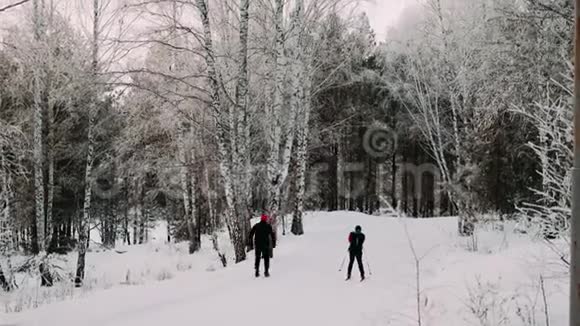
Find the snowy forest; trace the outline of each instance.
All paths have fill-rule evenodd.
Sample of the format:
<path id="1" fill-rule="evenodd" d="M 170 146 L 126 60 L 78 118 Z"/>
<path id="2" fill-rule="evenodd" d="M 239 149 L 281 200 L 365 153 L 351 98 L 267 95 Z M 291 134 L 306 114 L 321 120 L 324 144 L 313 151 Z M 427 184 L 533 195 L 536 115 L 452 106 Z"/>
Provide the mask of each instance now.
<path id="1" fill-rule="evenodd" d="M 166 228 L 163 243 L 187 243 L 188 255 L 200 255 L 206 239 L 225 270 L 250 258 L 249 234 L 253 219 L 267 213 L 279 238 L 308 235 L 307 211 L 351 211 L 372 215 L 400 215 L 419 220 L 456 216 L 453 231 L 460 239 L 472 239 L 478 224 L 491 220 L 538 227 L 540 236 L 557 252 L 556 258 L 566 263 L 568 254 L 553 244 L 568 237 L 571 212 L 571 176 L 573 156 L 572 53 L 573 3 L 566 0 L 422 0 L 408 7 L 384 38 L 379 38 L 356 0 L 0 0 L 0 287 L 6 295 L 24 286 L 17 274 L 29 273 L 45 288 L 68 282 L 79 288 L 86 286 L 85 275 L 93 250 L 113 251 L 149 243 L 159 222 Z M 59 256 L 72 262 L 63 269 Z"/>

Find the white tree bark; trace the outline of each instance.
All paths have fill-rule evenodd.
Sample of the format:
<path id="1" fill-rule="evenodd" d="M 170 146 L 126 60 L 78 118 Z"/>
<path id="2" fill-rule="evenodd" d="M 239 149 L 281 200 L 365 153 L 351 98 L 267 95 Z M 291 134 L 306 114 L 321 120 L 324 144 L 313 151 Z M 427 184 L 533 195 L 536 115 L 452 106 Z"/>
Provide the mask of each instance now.
<path id="1" fill-rule="evenodd" d="M 46 151 L 48 160 L 47 191 L 46 218 L 46 233 L 45 237 L 46 241 L 46 248 L 49 248 L 52 239 L 53 225 L 52 221 L 53 217 L 54 190 L 55 182 L 54 174 L 55 172 L 55 159 L 54 155 L 55 147 L 54 131 L 55 125 L 55 118 L 53 94 L 51 94 L 53 85 L 53 78 L 51 70 L 54 64 L 53 53 L 54 43 L 50 37 L 47 41 L 48 51 L 47 55 L 48 65 L 45 88 L 48 98 L 46 105 L 47 111 L 48 147 Z M 51 1 L 50 12 L 48 22 L 49 26 L 53 29 L 53 22 L 54 8 Z"/>
<path id="2" fill-rule="evenodd" d="M 43 132 L 45 123 L 44 118 L 42 95 L 44 87 L 42 80 L 47 67 L 46 66 L 43 50 L 45 47 L 44 41 L 45 27 L 44 17 L 45 13 L 43 0 L 39 5 L 38 0 L 33 0 L 34 39 L 35 39 L 37 61 L 38 66 L 33 72 L 33 94 L 34 126 L 33 145 L 35 192 L 35 209 L 36 231 L 36 242 L 38 246 L 38 252 L 42 260 L 38 267 L 41 274 L 41 286 L 52 286 L 52 279 L 48 266 L 44 263 L 47 258 L 46 251 L 50 239 L 46 232 L 50 226 L 46 224 L 45 189 L 45 185 L 44 166 L 45 162 L 44 147 L 44 137 Z"/>
<path id="3" fill-rule="evenodd" d="M 296 235 L 300 235 L 304 234 L 303 219 L 305 187 L 307 162 L 308 162 L 307 150 L 309 133 L 309 121 L 311 106 L 311 78 L 307 72 L 302 75 L 305 77 L 301 100 L 302 104 L 302 107 L 299 114 L 299 124 L 297 129 L 296 154 L 296 159 L 298 163 L 296 186 L 296 195 L 293 220 L 291 228 L 291 232 Z M 308 65 L 304 71 L 305 72 L 311 71 Z"/>
<path id="4" fill-rule="evenodd" d="M 311 74 L 310 56 L 306 53 L 304 37 L 304 5 L 303 0 L 297 0 L 295 6 L 293 16 L 291 44 L 293 49 L 292 54 L 292 85 L 293 91 L 291 101 L 293 109 L 296 113 L 296 157 L 298 168 L 295 182 L 296 186 L 296 196 L 291 231 L 294 235 L 300 235 L 304 233 L 302 219 L 305 188 L 305 178 L 307 162 L 307 145 L 309 129 L 308 128 L 310 112 Z"/>
<path id="5" fill-rule="evenodd" d="M 526 216 L 530 217 L 534 225 L 540 226 L 545 237 L 549 238 L 561 236 L 568 237 L 569 221 L 572 214 L 572 188 L 573 146 L 573 111 L 568 102 L 567 97 L 553 99 L 548 97 L 546 101 L 538 104 L 532 109 L 517 109 L 515 112 L 527 117 L 537 130 L 540 136 L 538 143 L 529 143 L 528 145 L 533 151 L 536 157 L 541 163 L 542 170 L 537 172 L 542 176 L 542 189 L 532 189 L 539 201 L 531 203 L 525 203 L 519 210 Z M 562 258 L 568 255 L 562 252 Z"/>
<path id="6" fill-rule="evenodd" d="M 136 193 L 137 199 L 136 197 L 137 202 L 135 218 L 138 235 L 138 243 L 143 244 L 145 240 L 145 225 L 144 202 L 144 182 L 140 177 L 137 182 L 137 189 Z"/>
<path id="7" fill-rule="evenodd" d="M 193 119 L 193 116 L 184 116 L 179 117 L 183 120 L 178 123 L 177 141 L 180 169 L 180 179 L 182 187 L 182 193 L 184 209 L 184 218 L 187 225 L 189 240 L 189 253 L 193 253 L 199 249 L 200 245 L 198 239 L 197 219 L 195 199 L 195 192 L 196 184 L 195 173 L 192 169 L 195 162 L 195 149 L 193 145 L 193 137 L 194 131 L 192 125 L 185 120 L 189 119 Z M 181 47 L 179 37 L 176 32 L 178 23 L 177 12 L 177 0 L 172 1 L 172 21 L 171 35 L 174 48 Z M 182 68 L 181 60 L 178 60 L 176 49 L 172 49 L 171 52 L 171 70 L 175 73 L 180 72 Z M 174 91 L 178 94 L 179 86 L 176 82 Z"/>
<path id="8" fill-rule="evenodd" d="M 234 164 L 236 172 L 237 187 L 236 188 L 236 202 L 238 203 L 236 213 L 241 220 L 243 232 L 244 243 L 248 243 L 247 239 L 250 229 L 250 222 L 249 209 L 251 173 L 250 172 L 250 157 L 249 148 L 250 142 L 249 110 L 247 102 L 248 92 L 248 40 L 249 14 L 250 0 L 240 0 L 239 46 L 238 60 L 239 64 L 239 68 L 236 89 L 236 127 L 234 136 L 235 140 L 231 143 L 238 146 L 234 151 Z"/>
<path id="9" fill-rule="evenodd" d="M 236 216 L 235 207 L 235 190 L 232 178 L 231 162 L 229 159 L 228 138 L 229 135 L 227 127 L 231 127 L 231 113 L 227 112 L 222 112 L 220 101 L 220 79 L 218 74 L 213 46 L 211 27 L 209 16 L 209 10 L 205 0 L 196 0 L 197 5 L 203 27 L 203 34 L 204 48 L 206 52 L 205 58 L 210 89 L 211 105 L 212 110 L 216 119 L 218 151 L 220 166 L 220 172 L 222 176 L 226 202 L 226 208 L 225 210 L 226 220 L 235 251 L 235 259 L 236 263 L 245 260 L 246 256 L 243 229 Z"/>
<path id="10" fill-rule="evenodd" d="M 178 136 L 178 147 L 180 170 L 180 177 L 182 189 L 182 193 L 184 209 L 184 218 L 187 224 L 190 241 L 193 239 L 193 231 L 191 217 L 192 208 L 191 205 L 192 203 L 190 197 L 190 180 L 188 177 L 189 162 L 187 153 L 188 149 L 186 145 L 186 139 L 188 131 L 184 123 L 180 123 L 179 127 Z M 191 243 L 190 245 L 190 254 L 191 252 Z"/>
<path id="11" fill-rule="evenodd" d="M 468 165 L 461 162 L 464 161 L 469 161 L 467 154 L 461 150 L 461 144 L 463 143 L 462 136 L 459 130 L 460 113 L 458 109 L 465 111 L 466 107 L 459 107 L 458 96 L 456 90 L 457 74 L 454 70 L 453 63 L 449 59 L 449 49 L 448 30 L 445 25 L 444 15 L 440 0 L 435 0 L 431 5 L 437 17 L 442 41 L 442 66 L 441 79 L 447 89 L 452 113 L 452 130 L 455 160 L 454 169 L 455 173 L 464 169 Z M 463 189 L 462 185 L 454 184 L 448 184 L 454 188 L 459 188 L 454 191 L 453 189 L 447 192 L 449 197 L 450 201 L 456 205 L 458 209 L 458 233 L 463 236 L 471 235 L 470 229 L 472 228 L 473 220 L 473 212 L 468 208 L 471 204 L 467 202 L 466 198 L 470 197 L 469 194 L 464 194 L 458 193 L 458 189 Z M 447 168 L 447 174 L 450 181 L 453 176 Z M 464 104 L 467 100 L 464 95 Z M 444 160 L 443 154 L 441 153 L 442 160 Z M 439 150 L 442 151 L 441 145 Z"/>
<path id="12" fill-rule="evenodd" d="M 424 66 L 420 61 L 410 65 L 408 70 L 411 76 L 412 82 L 411 88 L 412 90 L 412 98 L 416 109 L 418 109 L 418 113 L 411 110 L 408 110 L 412 118 L 427 141 L 441 174 L 444 184 L 449 185 L 452 181 L 450 172 L 447 160 L 444 154 L 444 144 L 447 142 L 445 138 L 446 133 L 443 125 L 440 119 L 441 115 L 440 111 L 438 91 L 431 89 L 431 86 L 426 82 L 429 72 L 426 72 Z M 453 194 L 447 186 L 446 191 L 450 199 L 453 200 Z"/>
<path id="13" fill-rule="evenodd" d="M 44 124 L 43 121 L 43 113 L 40 91 L 36 89 L 40 88 L 40 78 L 36 73 L 35 75 L 34 108 L 34 168 L 35 190 L 35 204 L 36 226 L 38 249 L 40 253 L 44 253 L 46 249 L 45 240 L 45 217 L 44 202 L 45 194 L 44 187 L 45 181 L 43 169 L 44 162 L 43 147 L 43 137 L 42 132 Z"/>
<path id="14" fill-rule="evenodd" d="M 42 89 L 41 77 L 39 71 L 35 68 L 33 79 L 33 91 L 34 123 L 34 155 L 35 204 L 36 235 L 39 253 L 42 255 L 46 251 L 45 236 L 45 188 L 44 190 L 45 181 L 43 168 L 44 164 L 43 137 L 44 120 L 43 122 Z M 33 3 L 34 26 L 35 40 L 38 48 L 41 48 L 43 29 L 43 25 L 42 20 L 43 14 L 38 0 L 34 0 Z"/>
<path id="15" fill-rule="evenodd" d="M 86 158 L 87 162 L 85 168 L 85 183 L 84 192 L 85 190 L 84 198 L 82 216 L 79 222 L 79 230 L 78 253 L 77 266 L 75 284 L 78 287 L 82 286 L 85 274 L 85 260 L 87 248 L 90 218 L 92 187 L 92 172 L 94 157 L 94 140 L 93 129 L 94 119 L 91 112 L 89 120 L 88 143 L 88 149 Z"/>
<path id="16" fill-rule="evenodd" d="M 269 147 L 269 154 L 267 168 L 269 195 L 268 210 L 272 220 L 272 224 L 275 230 L 277 230 L 278 220 L 278 216 L 281 204 L 281 189 L 287 177 L 290 160 L 295 133 L 296 113 L 297 106 L 296 97 L 297 94 L 293 94 L 293 99 L 286 116 L 287 120 L 282 120 L 284 104 L 283 102 L 285 78 L 287 66 L 287 58 L 285 52 L 285 32 L 283 24 L 284 22 L 284 0 L 276 0 L 276 8 L 274 20 L 276 33 L 275 42 L 274 60 L 275 64 L 273 68 L 273 88 L 272 92 L 273 102 L 268 114 L 268 121 L 270 126 L 267 130 L 267 139 Z M 296 64 L 289 65 L 292 79 L 295 80 L 296 76 Z M 282 136 L 283 124 L 285 128 L 284 139 Z M 292 87 L 295 88 L 295 83 L 292 83 Z"/>
<path id="17" fill-rule="evenodd" d="M 88 124 L 87 147 L 87 151 L 85 171 L 85 182 L 84 193 L 83 214 L 79 226 L 78 257 L 75 284 L 78 287 L 82 286 L 85 274 L 85 261 L 88 239 L 91 206 L 93 174 L 93 165 L 95 157 L 95 148 L 94 129 L 96 110 L 96 103 L 90 103 L 88 107 L 88 115 L 89 119 Z M 92 75 L 95 88 L 98 69 L 98 63 L 100 15 L 99 0 L 93 0 L 93 24 L 92 57 Z M 91 101 L 97 101 L 96 95 Z"/>
<path id="18" fill-rule="evenodd" d="M 338 133 L 338 137 L 336 147 L 336 191 L 336 201 L 337 209 L 341 210 L 345 209 L 346 187 L 345 183 L 345 165 L 343 151 L 343 127 L 339 127 Z"/>
<path id="19" fill-rule="evenodd" d="M 8 167 L 8 165 L 4 150 L 0 148 L 0 170 L 2 186 L 1 193 L 2 203 L 0 207 L 2 210 L 0 213 L 0 258 L 4 257 L 4 259 L 0 259 L 0 286 L 6 291 L 10 291 L 14 289 L 16 285 L 14 279 L 14 275 L 11 264 L 12 251 L 14 246 L 12 221 L 11 210 L 13 199 L 13 194 L 11 172 Z M 2 266 L 6 266 L 5 270 Z"/>
<path id="20" fill-rule="evenodd" d="M 190 252 L 192 253 L 199 250 L 201 245 L 200 232 L 201 231 L 196 208 L 196 189 L 197 183 L 196 176 L 196 172 L 194 168 L 195 158 L 195 146 L 193 146 L 195 132 L 192 125 L 190 125 L 190 131 L 189 136 L 191 140 L 190 143 L 191 145 L 188 152 L 189 152 L 190 188 L 190 198 L 191 202 L 190 207 L 191 207 L 190 216 L 191 231 L 190 236 Z"/>
<path id="21" fill-rule="evenodd" d="M 49 98 L 48 109 L 48 144 L 49 144 L 47 152 L 48 156 L 48 175 L 47 196 L 46 219 L 47 229 L 46 233 L 47 243 L 47 249 L 50 245 L 50 241 L 52 240 L 53 216 L 54 191 L 55 183 L 55 160 L 54 153 L 55 149 L 54 130 L 55 126 L 54 115 L 54 109 L 52 101 Z"/>

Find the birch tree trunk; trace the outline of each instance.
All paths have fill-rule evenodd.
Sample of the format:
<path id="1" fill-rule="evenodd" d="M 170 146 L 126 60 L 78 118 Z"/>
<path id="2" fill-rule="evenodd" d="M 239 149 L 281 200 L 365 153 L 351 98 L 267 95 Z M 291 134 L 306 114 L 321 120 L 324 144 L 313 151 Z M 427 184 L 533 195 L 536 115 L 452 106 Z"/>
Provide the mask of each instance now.
<path id="1" fill-rule="evenodd" d="M 187 226 L 189 241 L 189 253 L 191 254 L 198 250 L 200 246 L 200 241 L 198 235 L 199 232 L 196 217 L 195 190 L 196 186 L 195 173 L 192 169 L 195 159 L 193 141 L 193 126 L 185 121 L 179 123 L 177 139 L 178 139 L 178 151 L 180 166 L 180 176 L 182 188 L 184 211 L 184 218 Z M 177 26 L 177 1 L 172 1 L 172 15 L 173 23 L 171 33 L 175 48 L 179 47 L 178 36 L 176 32 Z M 179 71 L 181 67 L 178 60 L 176 51 L 172 50 L 171 55 L 172 61 L 171 68 L 175 73 Z M 176 94 L 178 91 L 178 86 L 176 83 L 175 88 Z M 188 117 L 182 117 L 183 120 Z"/>
<path id="2" fill-rule="evenodd" d="M 336 147 L 336 205 L 332 209 L 342 210 L 346 209 L 346 200 L 345 171 L 343 143 L 343 127 L 339 127 L 337 144 Z"/>
<path id="3" fill-rule="evenodd" d="M 137 201 L 136 218 L 136 222 L 138 230 L 139 242 L 137 243 L 141 244 L 145 243 L 145 221 L 146 215 L 144 211 L 144 187 L 143 182 L 139 182 L 138 186 L 137 197 L 138 195 Z"/>
<path id="4" fill-rule="evenodd" d="M 219 226 L 216 220 L 216 214 L 214 210 L 214 196 L 209 174 L 209 169 L 207 163 L 204 164 L 203 173 L 204 181 L 206 185 L 207 189 L 207 193 L 208 217 L 210 225 L 211 232 L 214 233 L 216 232 Z M 205 153 L 201 145 L 201 156 L 205 158 Z"/>
<path id="5" fill-rule="evenodd" d="M 33 96 L 34 120 L 33 145 L 35 192 L 35 207 L 36 239 L 37 251 L 42 260 L 39 265 L 39 269 L 41 276 L 41 286 L 52 286 L 52 278 L 47 264 L 46 263 L 47 258 L 46 251 L 50 239 L 47 233 L 51 226 L 46 224 L 45 189 L 45 183 L 44 166 L 45 162 L 44 147 L 44 136 L 43 132 L 45 126 L 42 96 L 43 87 L 42 78 L 47 68 L 44 59 L 44 35 L 45 31 L 44 24 L 44 1 L 39 5 L 38 0 L 33 0 L 34 37 L 37 50 L 38 66 L 33 73 Z"/>
<path id="6" fill-rule="evenodd" d="M 294 51 L 293 74 L 292 73 L 293 81 L 292 86 L 294 90 L 292 97 L 293 110 L 295 110 L 297 123 L 296 136 L 296 156 L 297 164 L 296 187 L 296 194 L 294 211 L 291 228 L 291 232 L 296 235 L 302 235 L 304 232 L 302 220 L 304 202 L 305 184 L 305 178 L 307 162 L 307 145 L 309 129 L 310 103 L 311 86 L 310 65 L 306 63 L 310 61 L 310 56 L 306 55 L 305 46 L 303 38 L 303 0 L 297 0 L 294 14 L 292 28 L 293 33 L 292 38 Z"/>
<path id="7" fill-rule="evenodd" d="M 449 47 L 448 42 L 448 32 L 446 28 L 441 4 L 441 0 L 435 0 L 434 4 L 432 4 L 433 8 L 436 12 L 443 44 L 443 74 L 442 78 L 446 84 L 445 86 L 449 89 L 449 97 L 452 113 L 452 131 L 455 156 L 455 164 L 454 171 L 456 173 L 462 169 L 461 158 L 461 145 L 462 141 L 459 131 L 458 123 L 460 118 L 457 106 L 457 97 L 454 93 L 455 73 L 453 73 L 451 63 L 446 56 Z M 448 195 L 451 203 L 456 205 L 458 209 L 458 232 L 460 236 L 471 236 L 474 223 L 468 215 L 473 215 L 468 208 L 469 203 L 466 203 L 465 196 L 459 193 L 455 193 L 451 190 L 448 190 Z M 447 168 L 446 174 L 449 186 L 460 186 L 451 184 L 453 176 Z M 445 163 L 445 156 L 441 153 L 441 160 Z M 440 152 L 444 148 L 440 146 Z"/>
<path id="8" fill-rule="evenodd" d="M 235 135 L 236 141 L 232 143 L 237 145 L 234 161 L 237 179 L 236 196 L 236 201 L 238 204 L 237 213 L 242 225 L 244 243 L 248 243 L 248 238 L 251 226 L 250 223 L 250 186 L 251 176 L 250 172 L 249 137 L 249 117 L 247 101 L 248 91 L 248 40 L 249 10 L 250 0 L 240 0 L 239 47 L 240 45 L 238 56 L 239 68 L 236 88 L 235 99 L 237 105 L 236 118 L 236 128 Z"/>
<path id="9" fill-rule="evenodd" d="M 466 203 L 457 196 L 453 196 L 457 199 L 456 205 L 457 204 L 459 210 L 458 225 L 458 234 L 462 236 L 467 236 L 471 235 L 472 231 L 470 231 L 473 226 L 469 215 L 472 213 L 467 208 Z M 452 98 L 451 103 L 452 114 L 453 134 L 454 143 L 455 161 L 455 169 L 456 173 L 461 167 L 461 153 L 460 146 L 461 142 L 460 137 L 458 126 L 458 114 L 456 105 L 454 100 Z"/>
<path id="10" fill-rule="evenodd" d="M 287 120 L 282 121 L 283 98 L 284 94 L 285 69 L 287 65 L 287 60 L 285 52 L 285 33 L 283 25 L 284 0 L 276 0 L 275 25 L 276 29 L 275 48 L 275 65 L 273 69 L 273 104 L 269 111 L 269 121 L 272 126 L 267 128 L 268 132 L 267 139 L 269 147 L 269 155 L 267 168 L 269 195 L 268 208 L 272 221 L 272 225 L 276 233 L 278 225 L 278 216 L 281 205 L 281 189 L 287 177 L 290 160 L 295 133 L 296 114 L 298 105 L 297 102 L 297 93 L 293 94 L 288 114 Z M 295 64 L 290 64 L 290 73 L 294 82 L 297 73 Z M 282 138 L 282 124 L 286 125 L 284 138 Z M 295 83 L 293 82 L 291 87 L 295 89 Z M 282 153 L 280 153 L 280 147 L 282 147 Z"/>
<path id="11" fill-rule="evenodd" d="M 35 210 L 36 232 L 36 241 L 38 248 L 38 253 L 43 255 L 46 249 L 45 238 L 46 227 L 45 222 L 45 184 L 44 169 L 43 132 L 44 126 L 42 97 L 41 93 L 42 89 L 40 72 L 35 69 L 33 78 L 34 86 L 33 96 L 34 118 L 34 169 L 35 191 Z M 42 16 L 43 14 L 39 5 L 38 0 L 33 1 L 34 18 L 35 40 L 39 51 L 41 47 L 43 29 Z M 39 57 L 42 54 L 38 53 Z"/>
<path id="12" fill-rule="evenodd" d="M 132 222 L 133 226 L 133 245 L 137 245 L 138 243 L 138 231 L 139 227 L 138 204 L 139 200 L 138 196 L 139 192 L 139 180 L 136 176 L 135 179 L 133 183 L 133 192 L 131 195 L 132 204 L 131 206 L 133 210 L 133 218 Z"/>
<path id="13" fill-rule="evenodd" d="M 14 279 L 14 274 L 12 270 L 11 262 L 12 250 L 14 250 L 14 243 L 11 211 L 13 199 L 13 195 L 11 173 L 9 169 L 4 149 L 0 149 L 0 169 L 2 185 L 1 191 L 2 199 L 2 210 L 0 216 L 0 258 L 5 257 L 6 263 L 0 260 L 0 287 L 8 292 L 14 289 L 16 286 Z M 4 265 L 7 269 L 2 269 Z"/>
<path id="14" fill-rule="evenodd" d="M 243 229 L 235 213 L 234 200 L 235 193 L 232 178 L 232 173 L 230 163 L 228 159 L 228 131 L 226 128 L 231 117 L 222 112 L 220 101 L 220 83 L 217 71 L 209 15 L 209 11 L 205 0 L 196 0 L 196 1 L 203 27 L 204 39 L 204 48 L 206 52 L 205 61 L 206 61 L 211 97 L 211 108 L 215 115 L 217 131 L 218 154 L 220 165 L 220 170 L 224 183 L 224 188 L 226 203 L 225 213 L 229 231 L 234 246 L 236 263 L 243 261 L 246 257 Z"/>
<path id="15" fill-rule="evenodd" d="M 192 223 L 192 202 L 190 198 L 190 180 L 188 177 L 188 167 L 189 165 L 187 152 L 188 150 L 185 143 L 187 128 L 182 122 L 179 128 L 178 142 L 179 160 L 181 166 L 180 169 L 180 176 L 182 188 L 184 211 L 184 218 L 187 224 L 188 231 L 188 235 L 190 240 L 189 252 L 193 254 L 194 250 L 193 243 L 194 231 Z"/>
<path id="16" fill-rule="evenodd" d="M 197 183 L 196 176 L 196 172 L 194 168 L 195 156 L 195 146 L 191 145 L 189 149 L 189 158 L 190 180 L 190 202 L 191 200 L 190 209 L 190 220 L 192 231 L 191 229 L 190 248 L 190 253 L 196 252 L 200 249 L 201 245 L 201 226 L 199 222 L 199 216 L 196 210 L 196 187 Z M 191 144 L 193 144 L 194 132 L 193 125 L 190 125 L 190 130 Z"/>
<path id="17" fill-rule="evenodd" d="M 55 161 L 54 152 L 55 148 L 54 131 L 54 110 L 53 106 L 52 101 L 49 100 L 48 105 L 48 144 L 49 144 L 47 152 L 48 154 L 48 166 L 47 205 L 46 217 L 47 231 L 47 250 L 51 244 L 52 236 L 52 228 L 54 195 L 55 179 L 54 175 L 55 171 Z"/>
<path id="18" fill-rule="evenodd" d="M 275 65 L 273 68 L 272 95 L 273 101 L 268 118 L 269 125 L 267 139 L 269 146 L 269 156 L 267 165 L 268 185 L 268 196 L 269 194 L 268 209 L 274 230 L 277 233 L 277 217 L 280 204 L 280 190 L 282 182 L 280 172 L 279 160 L 280 152 L 281 125 L 280 118 L 283 102 L 284 67 L 286 62 L 284 51 L 284 35 L 283 24 L 284 0 L 276 0 L 275 14 L 274 19 L 276 36 L 275 40 L 274 59 Z"/>
<path id="19" fill-rule="evenodd" d="M 123 194 L 125 198 L 124 217 L 123 224 L 124 240 L 124 244 L 131 245 L 131 241 L 129 229 L 129 213 L 131 200 L 130 199 L 130 188 L 129 183 L 125 177 L 123 180 L 124 186 L 124 190 Z"/>
<path id="20" fill-rule="evenodd" d="M 40 91 L 35 91 L 34 98 L 34 167 L 35 189 L 35 203 L 36 227 L 38 252 L 42 254 L 46 251 L 45 240 L 45 217 L 44 202 L 45 200 L 44 185 L 45 184 L 43 167 L 44 163 L 43 146 L 43 140 L 42 131 L 44 126 L 43 119 L 43 113 L 40 96 Z M 35 76 L 35 88 L 40 88 L 40 80 L 39 76 Z"/>
<path id="21" fill-rule="evenodd" d="M 75 281 L 75 287 L 81 287 L 83 283 L 85 272 L 85 261 L 89 230 L 92 192 L 92 172 L 94 160 L 94 146 L 95 141 L 94 136 L 94 127 L 96 110 L 95 103 L 90 103 L 88 107 L 88 113 L 89 119 L 88 124 L 87 151 L 85 173 L 85 180 L 83 214 L 79 224 L 79 241 L 77 267 Z M 92 76 L 95 83 L 93 87 L 96 87 L 96 81 L 98 70 L 98 58 L 99 18 L 99 0 L 93 0 L 93 23 L 92 58 Z M 96 96 L 90 101 L 97 101 Z"/>
<path id="22" fill-rule="evenodd" d="M 84 192 L 85 190 L 82 216 L 79 222 L 79 230 L 78 253 L 77 265 L 75 281 L 75 287 L 82 287 L 85 274 L 85 260 L 87 247 L 90 219 L 92 180 L 92 170 L 94 157 L 93 134 L 93 120 L 92 113 L 88 113 L 92 116 L 89 117 L 88 146 L 87 160 L 85 174 L 85 185 Z"/>
<path id="23" fill-rule="evenodd" d="M 213 248 L 218 255 L 223 266 L 223 267 L 227 267 L 227 258 L 225 253 L 221 252 L 219 244 L 218 233 L 218 228 L 220 225 L 219 217 L 218 216 L 214 209 L 214 192 L 210 179 L 210 175 L 207 161 L 205 162 L 203 171 L 204 181 L 206 185 L 207 191 L 208 217 L 210 223 L 211 237 Z M 200 148 L 201 152 L 201 157 L 205 157 L 205 146 L 203 146 L 203 132 L 202 130 L 200 137 L 201 144 Z"/>
<path id="24" fill-rule="evenodd" d="M 296 153 L 296 159 L 298 163 L 296 186 L 296 194 L 294 214 L 292 221 L 291 232 L 296 235 L 300 235 L 304 234 L 303 221 L 304 199 L 306 183 L 305 182 L 306 170 L 308 159 L 307 152 L 309 129 L 310 103 L 311 103 L 310 93 L 310 88 L 311 82 L 309 77 L 305 77 L 304 94 L 302 100 L 302 104 L 301 117 L 299 118 L 300 124 L 297 130 Z"/>
<path id="25" fill-rule="evenodd" d="M 47 124 L 48 133 L 47 136 L 48 144 L 46 152 L 48 161 L 48 175 L 46 210 L 46 233 L 45 237 L 46 241 L 46 248 L 50 253 L 52 240 L 58 240 L 52 238 L 53 228 L 53 222 L 54 184 L 55 183 L 54 172 L 55 167 L 54 162 L 55 139 L 54 132 L 55 117 L 53 96 L 51 93 L 53 85 L 53 74 L 51 70 L 54 64 L 52 49 L 55 47 L 52 36 L 47 39 L 48 54 L 46 53 L 48 62 L 46 74 L 45 90 L 46 94 Z M 51 0 L 50 11 L 48 18 L 48 23 L 53 29 L 53 16 L 55 10 Z"/>

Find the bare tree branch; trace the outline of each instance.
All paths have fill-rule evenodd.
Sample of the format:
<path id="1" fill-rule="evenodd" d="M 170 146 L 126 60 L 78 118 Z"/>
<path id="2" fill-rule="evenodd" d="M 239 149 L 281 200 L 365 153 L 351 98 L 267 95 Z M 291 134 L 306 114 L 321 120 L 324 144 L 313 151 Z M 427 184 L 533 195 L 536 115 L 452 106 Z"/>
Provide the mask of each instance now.
<path id="1" fill-rule="evenodd" d="M 4 7 L 0 8 L 0 13 L 6 11 L 10 9 L 24 4 L 30 1 L 31 0 L 21 0 L 21 1 L 8 5 Z"/>

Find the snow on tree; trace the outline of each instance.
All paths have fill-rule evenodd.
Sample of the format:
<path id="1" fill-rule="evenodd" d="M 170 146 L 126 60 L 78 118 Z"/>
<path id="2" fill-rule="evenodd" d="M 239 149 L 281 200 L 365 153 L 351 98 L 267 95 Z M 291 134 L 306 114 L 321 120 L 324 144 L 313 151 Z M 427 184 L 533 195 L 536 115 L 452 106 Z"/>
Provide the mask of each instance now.
<path id="1" fill-rule="evenodd" d="M 84 203 L 83 201 L 83 216 L 79 224 L 79 233 L 77 269 L 76 271 L 75 284 L 78 287 L 82 286 L 85 274 L 85 259 L 88 242 L 91 205 L 93 177 L 93 166 L 95 159 L 95 133 L 94 129 L 95 121 L 95 107 L 98 103 L 89 103 L 88 107 L 87 148 L 85 174 Z M 96 78 L 99 71 L 99 63 L 98 59 L 99 53 L 99 42 L 102 17 L 99 0 L 93 0 L 93 15 L 91 68 L 91 72 L 94 85 L 98 84 Z M 98 97 L 93 95 L 94 102 Z"/>
<path id="2" fill-rule="evenodd" d="M 543 235 L 547 240 L 567 235 L 571 213 L 572 196 L 571 177 L 573 161 L 573 112 L 569 102 L 563 97 L 553 98 L 548 97 L 545 101 L 537 103 L 535 107 L 528 110 L 521 108 L 515 111 L 528 118 L 537 129 L 539 136 L 537 142 L 530 142 L 528 145 L 533 151 L 540 163 L 540 170 L 536 172 L 541 176 L 541 188 L 534 189 L 537 201 L 524 203 L 520 209 L 534 225 L 538 226 Z M 572 92 L 567 90 L 570 97 Z"/>
<path id="3" fill-rule="evenodd" d="M 412 216 L 459 214 L 458 233 L 468 235 L 481 212 L 524 213 L 534 221 L 566 231 L 569 214 L 569 143 L 567 63 L 562 58 L 569 56 L 570 6 L 563 3 L 547 4 L 532 0 L 515 3 L 511 0 L 483 1 L 475 5 L 466 0 L 429 0 L 387 36 L 386 43 L 377 45 L 367 17 L 355 11 L 356 1 L 336 0 L 251 1 L 247 0 L 125 1 L 117 8 L 107 0 L 82 1 L 78 8 L 84 19 L 69 17 L 66 5 L 32 0 L 17 8 L 31 9 L 30 24 L 7 29 L 0 52 L 0 133 L 0 160 L 0 240 L 3 244 L 0 284 L 13 289 L 9 256 L 16 253 L 36 253 L 45 273 L 44 281 L 48 286 L 52 254 L 76 250 L 79 256 L 75 283 L 82 285 L 90 229 L 101 231 L 104 249 L 112 249 L 121 236 L 126 244 L 147 243 L 152 220 L 167 221 L 168 241 L 189 241 L 191 254 L 201 247 L 202 234 L 209 235 L 223 265 L 228 263 L 217 236 L 226 227 L 234 247 L 234 261 L 246 259 L 250 218 L 266 212 L 276 224 L 292 215 L 292 234 L 304 234 L 303 216 L 306 210 L 355 210 L 376 215 L 379 198 L 386 195 Z M 376 157 L 364 150 L 365 133 L 374 126 L 387 126 L 397 133 L 397 145 Z M 409 170 L 424 163 L 439 174 L 413 180 Z M 144 25 L 131 26 L 133 17 Z M 546 228 L 548 238 L 557 235 Z"/>

